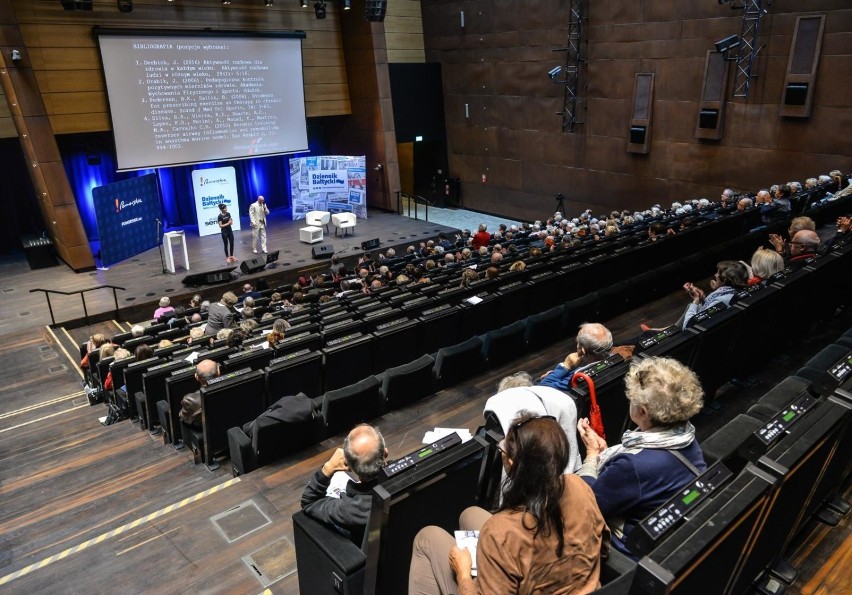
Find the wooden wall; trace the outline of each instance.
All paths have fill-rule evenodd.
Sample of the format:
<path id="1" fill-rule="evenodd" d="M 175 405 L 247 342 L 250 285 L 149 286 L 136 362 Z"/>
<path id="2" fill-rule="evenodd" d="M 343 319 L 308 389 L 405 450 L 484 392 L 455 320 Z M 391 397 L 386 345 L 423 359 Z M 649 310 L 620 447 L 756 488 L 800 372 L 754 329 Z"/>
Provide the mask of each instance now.
<path id="1" fill-rule="evenodd" d="M 230 6 L 223 6 L 220 0 L 134 0 L 132 13 L 119 13 L 115 0 L 95 0 L 93 11 L 64 11 L 58 0 L 14 0 L 13 5 L 28 57 L 34 71 L 51 124 L 55 134 L 111 130 L 105 87 L 93 26 L 168 29 L 211 29 L 256 31 L 271 30 L 303 30 L 308 34 L 303 42 L 305 93 L 307 117 L 351 114 L 340 30 L 340 15 L 336 3 L 329 1 L 326 20 L 316 20 L 313 8 L 302 9 L 295 0 L 281 0 L 266 8 L 260 0 L 234 0 Z M 7 112 L 0 110 L 0 135 L 15 136 L 14 128 L 6 125 Z"/>
<path id="2" fill-rule="evenodd" d="M 551 82 L 546 72 L 564 62 L 564 54 L 551 51 L 566 44 L 568 15 L 566 0 L 528 0 L 522 3 L 499 0 L 458 1 L 422 0 L 422 12 L 427 61 L 442 62 L 450 175 L 461 178 L 464 203 L 467 207 L 524 219 L 543 217 L 553 212 L 555 192 L 565 193 L 570 210 L 648 207 L 651 203 L 706 196 L 715 199 L 724 186 L 751 191 L 771 183 L 803 178 L 835 169 L 852 170 L 849 140 L 852 129 L 852 6 L 845 0 L 774 0 L 761 23 L 761 43 L 766 43 L 757 60 L 749 98 L 729 98 L 724 133 L 721 141 L 700 141 L 693 138 L 706 53 L 715 41 L 740 32 L 743 12 L 711 1 L 644 0 L 592 2 L 584 25 L 585 89 L 576 133 L 561 133 L 562 87 Z M 783 81 L 797 15 L 827 14 L 812 118 L 805 120 L 781 119 L 779 112 Z M 650 155 L 634 155 L 626 153 L 634 76 L 638 71 L 655 73 L 654 121 Z M 460 28 L 459 11 L 465 10 L 465 29 Z M 470 118 L 465 119 L 464 105 L 469 104 Z"/>
<path id="3" fill-rule="evenodd" d="M 420 0 L 389 0 L 384 25 L 388 59 L 388 63 L 425 63 L 425 50 L 424 46 Z"/>

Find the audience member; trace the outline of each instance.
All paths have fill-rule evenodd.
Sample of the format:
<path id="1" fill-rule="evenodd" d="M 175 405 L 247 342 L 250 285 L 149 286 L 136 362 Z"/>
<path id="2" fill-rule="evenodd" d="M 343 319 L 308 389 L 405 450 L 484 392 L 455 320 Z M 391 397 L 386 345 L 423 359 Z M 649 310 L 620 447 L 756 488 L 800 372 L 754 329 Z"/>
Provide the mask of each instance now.
<path id="1" fill-rule="evenodd" d="M 388 455 L 384 439 L 379 429 L 363 423 L 351 430 L 344 441 L 343 448 L 337 448 L 331 457 L 313 476 L 304 491 L 301 500 L 301 506 L 306 514 L 318 520 L 335 526 L 349 533 L 355 543 L 359 544 L 368 520 L 372 502 L 371 490 L 376 484 L 379 472 L 384 465 Z M 349 481 L 339 498 L 329 497 L 326 494 L 333 475 L 339 471 L 351 471 L 357 477 L 357 481 Z"/>
<path id="2" fill-rule="evenodd" d="M 790 245 L 790 257 L 786 260 L 786 264 L 791 265 L 795 268 L 803 265 L 805 260 L 816 254 L 820 244 L 820 240 L 819 235 L 814 231 L 805 229 L 797 232 L 792 238 Z"/>
<path id="3" fill-rule="evenodd" d="M 471 245 L 474 250 L 478 250 L 483 247 L 487 247 L 491 240 L 491 235 L 487 231 L 487 226 L 485 223 L 481 223 L 478 228 L 477 233 L 473 236 Z"/>
<path id="4" fill-rule="evenodd" d="M 577 429 L 586 448 L 586 457 L 578 473 L 592 488 L 598 505 L 612 531 L 612 541 L 615 548 L 630 556 L 626 541 L 636 524 L 655 510 L 706 469 L 702 452 L 695 438 L 695 429 L 689 421 L 703 406 L 703 394 L 700 382 L 694 372 L 676 360 L 669 358 L 653 357 L 633 362 L 625 378 L 626 395 L 630 403 L 630 416 L 638 428 L 624 433 L 620 444 L 610 447 L 590 426 L 588 419 L 580 419 Z"/>
<path id="5" fill-rule="evenodd" d="M 804 216 L 800 216 L 791 220 L 788 232 L 789 237 L 792 239 L 797 232 L 803 230 L 816 230 L 816 223 L 810 217 Z M 769 234 L 769 241 L 775 250 L 785 258 L 790 256 L 790 248 L 785 239 L 777 234 Z"/>
<path id="6" fill-rule="evenodd" d="M 181 408 L 179 414 L 179 418 L 182 422 L 187 424 L 196 429 L 201 429 L 202 417 L 200 393 L 200 389 L 187 394 L 181 399 Z M 208 359 L 200 361 L 196 366 L 195 377 L 201 387 L 207 386 L 212 379 L 219 376 L 220 372 L 218 363 Z"/>
<path id="7" fill-rule="evenodd" d="M 237 303 L 237 296 L 232 292 L 229 291 L 224 293 L 220 301 L 210 305 L 205 332 L 209 336 L 215 336 L 221 329 L 233 327 L 234 322 L 234 313 L 233 308 Z"/>
<path id="8" fill-rule="evenodd" d="M 782 256 L 776 251 L 759 247 L 752 256 L 751 261 L 752 276 L 748 281 L 748 286 L 757 285 L 765 285 L 770 277 L 784 268 L 784 262 Z"/>
<path id="9" fill-rule="evenodd" d="M 604 326 L 598 323 L 585 323 L 580 325 L 576 340 L 576 351 L 571 353 L 553 369 L 547 372 L 539 379 L 537 384 L 554 388 L 563 391 L 569 391 L 571 384 L 571 380 L 574 374 L 606 358 L 613 346 L 613 340 L 611 332 Z"/>
<path id="10" fill-rule="evenodd" d="M 471 577 L 472 559 L 469 550 L 456 547 L 454 537 L 439 527 L 431 526 L 423 528 L 415 538 L 409 575 L 409 593 L 469 595 L 475 593 L 499 594 L 524 593 L 591 592 L 600 586 L 601 559 L 606 555 L 609 532 L 591 491 L 579 476 L 562 473 L 570 457 L 569 446 L 564 433 L 554 419 L 524 413 L 514 420 L 499 447 L 507 476 L 499 509 L 492 515 L 478 507 L 466 509 L 459 518 L 462 530 L 480 530 L 477 548 L 477 577 Z"/>
<path id="11" fill-rule="evenodd" d="M 89 369 L 89 354 L 96 350 L 100 349 L 100 347 L 106 343 L 106 337 L 101 333 L 95 333 L 87 341 L 85 350 L 86 352 L 80 363 L 80 367 L 83 369 Z"/>
<path id="12" fill-rule="evenodd" d="M 486 426 L 491 427 L 495 421 L 500 424 L 501 433 L 505 435 L 514 419 L 522 410 L 544 416 L 553 416 L 566 433 L 571 454 L 564 473 L 574 473 L 580 465 L 580 455 L 578 450 L 576 429 L 577 421 L 577 410 L 573 399 L 567 398 L 563 392 L 547 386 L 534 386 L 533 378 L 525 370 L 503 378 L 498 386 L 498 392 L 487 400 L 484 409 L 484 415 L 487 421 Z"/>
<path id="13" fill-rule="evenodd" d="M 174 312 L 174 308 L 170 304 L 170 298 L 166 296 L 159 299 L 159 307 L 154 311 L 153 318 L 154 320 L 158 320 L 162 317 Z"/>
<path id="14" fill-rule="evenodd" d="M 710 294 L 705 295 L 703 290 L 690 282 L 684 284 L 684 290 L 688 293 L 692 300 L 677 324 L 683 329 L 687 328 L 690 321 L 695 315 L 717 304 L 729 305 L 731 300 L 736 292 L 747 286 L 750 275 L 745 265 L 737 261 L 725 260 L 718 263 L 716 273 L 710 283 L 713 290 Z"/>

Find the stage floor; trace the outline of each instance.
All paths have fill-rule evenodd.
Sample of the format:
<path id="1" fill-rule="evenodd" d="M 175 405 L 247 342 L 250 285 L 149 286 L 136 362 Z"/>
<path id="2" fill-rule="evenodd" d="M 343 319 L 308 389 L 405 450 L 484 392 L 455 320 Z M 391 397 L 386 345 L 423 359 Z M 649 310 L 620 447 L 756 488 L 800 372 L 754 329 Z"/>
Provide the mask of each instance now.
<path id="1" fill-rule="evenodd" d="M 243 276 L 237 281 L 195 289 L 182 285 L 181 280 L 188 274 L 220 269 L 231 266 L 226 263 L 220 234 L 199 237 L 195 226 L 184 228 L 191 270 L 184 270 L 179 246 L 173 247 L 177 274 L 163 273 L 159 248 L 154 248 L 108 268 L 77 274 L 65 264 L 31 271 L 22 252 L 0 257 L 0 272 L 4 281 L 0 303 L 0 335 L 52 323 L 47 301 L 42 292 L 30 293 L 34 289 L 48 289 L 69 292 L 111 284 L 125 289 L 117 292 L 118 307 L 123 319 L 135 322 L 149 318 L 161 296 L 175 296 L 173 305 L 188 301 L 187 295 L 198 292 L 206 299 L 217 300 L 226 288 L 268 277 L 276 283 L 297 278 L 303 272 L 326 271 L 328 259 L 317 260 L 312 257 L 312 246 L 330 245 L 345 262 L 356 261 L 361 252 L 361 242 L 378 238 L 380 242 L 379 252 L 393 246 L 396 250 L 434 238 L 442 231 L 454 233 L 457 229 L 386 212 L 372 211 L 368 219 L 359 219 L 353 233 L 345 237 L 334 237 L 334 227 L 331 223 L 322 243 L 310 244 L 299 242 L 299 228 L 306 226 L 304 220 L 293 221 L 274 211 L 268 219 L 268 251 L 280 251 L 278 263 L 262 272 Z M 57 323 L 83 318 L 84 310 L 79 294 L 68 296 L 52 294 L 51 305 Z M 111 312 L 116 308 L 112 291 L 107 288 L 85 293 L 87 311 L 90 316 Z M 241 261 L 252 257 L 250 228 L 235 232 L 235 256 Z M 150 315 L 139 306 L 150 304 Z"/>

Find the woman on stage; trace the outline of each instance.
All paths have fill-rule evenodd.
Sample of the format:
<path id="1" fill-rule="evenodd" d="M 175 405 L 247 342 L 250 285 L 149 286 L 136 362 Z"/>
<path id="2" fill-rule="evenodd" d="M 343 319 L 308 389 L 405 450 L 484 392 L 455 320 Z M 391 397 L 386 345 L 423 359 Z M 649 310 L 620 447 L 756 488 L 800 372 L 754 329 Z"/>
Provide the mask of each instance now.
<path id="1" fill-rule="evenodd" d="M 232 228 L 233 220 L 227 209 L 227 205 L 221 202 L 218 206 L 220 210 L 220 214 L 217 219 L 221 231 L 226 257 L 226 263 L 236 262 L 238 260 L 233 256 L 234 246 L 234 236 Z"/>

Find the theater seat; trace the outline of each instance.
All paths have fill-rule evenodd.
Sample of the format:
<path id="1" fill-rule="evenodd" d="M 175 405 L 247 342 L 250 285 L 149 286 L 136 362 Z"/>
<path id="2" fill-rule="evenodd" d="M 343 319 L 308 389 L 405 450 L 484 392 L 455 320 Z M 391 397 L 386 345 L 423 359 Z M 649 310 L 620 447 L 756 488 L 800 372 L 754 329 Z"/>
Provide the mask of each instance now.
<path id="1" fill-rule="evenodd" d="M 292 516 L 297 566 L 300 592 L 316 595 L 358 594 L 363 592 L 364 588 L 366 564 L 366 556 L 362 549 L 351 542 L 349 538 L 331 529 L 327 526 L 299 511 Z"/>
<path id="2" fill-rule="evenodd" d="M 512 324 L 489 332 L 484 335 L 482 354 L 483 360 L 491 366 L 498 366 L 522 355 L 525 351 L 524 337 L 527 325 L 521 321 L 517 321 Z"/>
<path id="3" fill-rule="evenodd" d="M 374 376 L 370 376 L 354 384 L 327 392 L 323 395 L 321 408 L 326 427 L 326 435 L 333 435 L 346 430 L 358 423 L 368 421 L 378 416 L 381 409 L 379 398 L 380 381 Z"/>
<path id="4" fill-rule="evenodd" d="M 448 347 L 442 348 L 438 350 L 433 371 L 433 377 L 440 388 L 451 386 L 476 374 L 480 371 L 482 364 L 482 340 L 475 336 L 461 343 Z"/>
<path id="5" fill-rule="evenodd" d="M 766 422 L 779 412 L 795 398 L 808 390 L 811 383 L 809 380 L 795 376 L 787 377 L 761 397 L 757 402 L 748 409 L 747 414 L 752 417 L 762 422 Z"/>
<path id="6" fill-rule="evenodd" d="M 530 315 L 526 320 L 526 329 L 524 339 L 529 350 L 535 350 L 548 345 L 558 339 L 562 339 L 562 330 L 561 321 L 564 310 L 564 306 L 560 305 L 538 314 Z"/>
<path id="7" fill-rule="evenodd" d="M 425 354 L 419 358 L 409 363 L 386 370 L 381 376 L 380 398 L 386 410 L 396 409 L 414 402 L 432 393 L 432 372 L 435 360 L 429 354 Z"/>
<path id="8" fill-rule="evenodd" d="M 763 425 L 762 421 L 745 414 L 740 414 L 709 437 L 700 443 L 704 458 L 708 466 L 733 454 L 742 443 L 755 431 Z"/>

